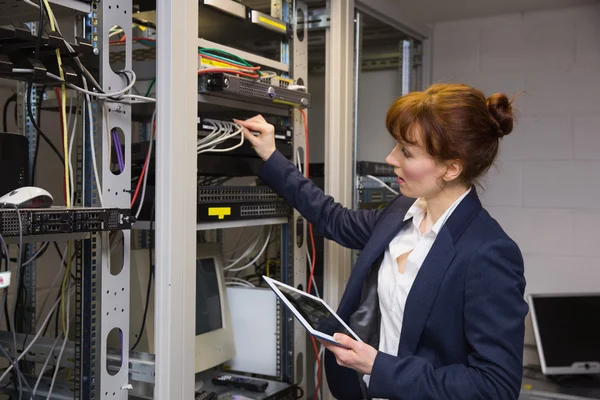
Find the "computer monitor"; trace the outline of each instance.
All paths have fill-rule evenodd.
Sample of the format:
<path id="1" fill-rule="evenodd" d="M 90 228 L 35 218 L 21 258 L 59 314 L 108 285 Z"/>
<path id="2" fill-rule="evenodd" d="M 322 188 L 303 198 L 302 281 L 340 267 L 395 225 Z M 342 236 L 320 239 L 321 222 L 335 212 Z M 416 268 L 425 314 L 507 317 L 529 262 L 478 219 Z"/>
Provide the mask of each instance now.
<path id="1" fill-rule="evenodd" d="M 221 364 L 235 356 L 235 345 L 225 283 L 222 260 L 218 244 L 212 243 L 208 244 L 198 244 L 197 249 L 196 272 L 196 293 L 195 354 L 195 372 L 201 372 Z"/>
<path id="2" fill-rule="evenodd" d="M 542 371 L 545 375 L 590 374 L 600 374 L 600 293 L 593 294 L 533 294 L 528 297 L 531 315 Z"/>

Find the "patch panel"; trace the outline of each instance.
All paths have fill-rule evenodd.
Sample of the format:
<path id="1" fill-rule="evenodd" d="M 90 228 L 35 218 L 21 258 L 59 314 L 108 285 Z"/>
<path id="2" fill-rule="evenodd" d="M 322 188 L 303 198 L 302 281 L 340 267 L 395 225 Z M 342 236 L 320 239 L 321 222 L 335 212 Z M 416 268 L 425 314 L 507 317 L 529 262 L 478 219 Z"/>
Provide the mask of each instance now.
<path id="1" fill-rule="evenodd" d="M 221 202 L 225 203 L 234 202 L 242 202 L 246 203 L 253 202 L 283 201 L 283 199 L 273 190 L 267 187 L 234 187 L 212 186 L 199 186 L 197 198 L 198 203 L 216 203 Z"/>

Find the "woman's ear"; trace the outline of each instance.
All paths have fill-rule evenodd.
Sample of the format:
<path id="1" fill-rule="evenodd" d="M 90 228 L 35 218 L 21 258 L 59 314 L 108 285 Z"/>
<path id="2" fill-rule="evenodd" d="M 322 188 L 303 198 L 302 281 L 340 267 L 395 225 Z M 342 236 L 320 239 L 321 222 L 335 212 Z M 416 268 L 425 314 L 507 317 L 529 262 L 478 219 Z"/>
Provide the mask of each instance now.
<path id="1" fill-rule="evenodd" d="M 449 182 L 453 181 L 458 178 L 461 174 L 463 170 L 463 167 L 461 163 L 457 160 L 451 160 L 453 161 L 449 161 L 446 165 L 446 171 L 442 178 L 445 180 L 443 181 Z"/>

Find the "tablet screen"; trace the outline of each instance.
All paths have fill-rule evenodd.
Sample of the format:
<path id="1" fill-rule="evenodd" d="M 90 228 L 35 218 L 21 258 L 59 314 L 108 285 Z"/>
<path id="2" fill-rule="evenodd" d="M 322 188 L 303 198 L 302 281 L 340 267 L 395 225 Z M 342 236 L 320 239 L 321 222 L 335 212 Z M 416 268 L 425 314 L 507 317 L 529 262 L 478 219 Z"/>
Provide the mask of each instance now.
<path id="1" fill-rule="evenodd" d="M 285 286 L 280 285 L 277 281 L 272 281 L 277 287 L 283 295 L 298 311 L 314 330 L 321 332 L 328 335 L 332 336 L 336 333 L 343 333 L 355 339 L 354 335 L 345 328 L 331 311 L 321 302 L 299 292 L 291 290 Z"/>

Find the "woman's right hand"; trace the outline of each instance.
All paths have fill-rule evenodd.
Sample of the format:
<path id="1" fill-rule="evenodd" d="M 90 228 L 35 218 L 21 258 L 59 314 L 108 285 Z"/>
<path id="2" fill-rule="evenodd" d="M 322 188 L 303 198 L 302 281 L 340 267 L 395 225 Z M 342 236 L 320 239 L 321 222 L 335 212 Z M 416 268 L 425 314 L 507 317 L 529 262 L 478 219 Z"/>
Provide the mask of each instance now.
<path id="1" fill-rule="evenodd" d="M 243 121 L 234 119 L 233 121 L 242 127 L 244 136 L 252 145 L 260 158 L 265 161 L 271 156 L 276 149 L 274 130 L 274 126 L 268 123 L 261 115 L 259 115 Z M 258 132 L 257 136 L 252 132 Z"/>

